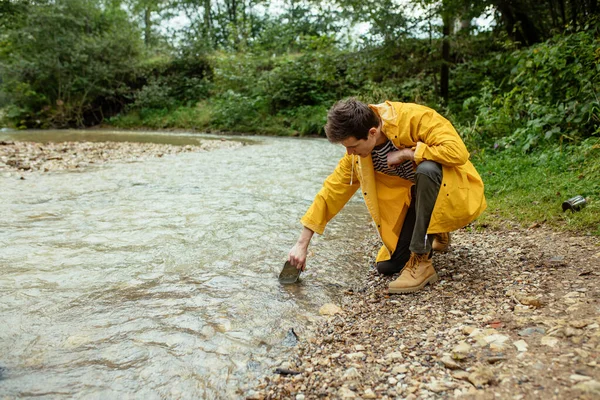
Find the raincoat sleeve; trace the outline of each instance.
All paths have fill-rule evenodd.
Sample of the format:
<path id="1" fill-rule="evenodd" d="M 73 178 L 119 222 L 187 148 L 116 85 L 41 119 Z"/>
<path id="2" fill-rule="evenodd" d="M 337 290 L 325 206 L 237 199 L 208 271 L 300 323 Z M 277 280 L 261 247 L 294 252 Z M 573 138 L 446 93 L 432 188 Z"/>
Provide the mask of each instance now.
<path id="1" fill-rule="evenodd" d="M 360 185 L 357 178 L 357 170 L 353 166 L 353 156 L 345 155 L 339 162 L 335 170 L 324 182 L 323 186 L 316 196 L 312 204 L 306 213 L 301 219 L 301 223 L 307 228 L 319 234 L 322 234 L 326 225 L 344 206 L 354 194 Z"/>
<path id="2" fill-rule="evenodd" d="M 469 154 L 462 140 L 450 122 L 433 110 L 429 110 L 422 115 L 418 122 L 416 129 L 411 129 L 411 136 L 417 143 L 414 156 L 417 164 L 423 161 L 428 160 L 434 161 L 447 166 L 457 166 L 465 164 L 469 158 Z"/>

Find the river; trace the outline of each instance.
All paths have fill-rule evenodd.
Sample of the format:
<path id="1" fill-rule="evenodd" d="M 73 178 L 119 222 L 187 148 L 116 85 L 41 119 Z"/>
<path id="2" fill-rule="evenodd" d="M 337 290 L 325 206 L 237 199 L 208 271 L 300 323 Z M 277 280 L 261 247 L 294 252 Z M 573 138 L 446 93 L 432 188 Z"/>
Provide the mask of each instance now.
<path id="1" fill-rule="evenodd" d="M 317 319 L 320 305 L 338 301 L 344 289 L 356 284 L 368 268 L 366 256 L 359 246 L 374 231 L 362 200 L 355 196 L 321 236 L 315 236 L 307 269 L 298 285 L 281 286 L 276 277 L 300 230 L 299 219 L 310 204 L 325 177 L 333 170 L 344 149 L 321 139 L 247 138 L 245 147 L 201 153 L 187 153 L 134 163 L 109 164 L 72 172 L 33 173 L 22 181 L 13 174 L 0 176 L 0 393 L 0 397 L 73 398 L 216 399 L 242 398 L 261 376 L 271 374 L 278 361 L 293 348 L 284 340 L 290 327 L 303 334 L 303 327 Z M 67 140 L 65 135 L 76 135 L 75 140 L 128 140 L 183 144 L 217 138 L 207 135 L 148 133 L 62 132 L 1 133 L 0 140 Z"/>

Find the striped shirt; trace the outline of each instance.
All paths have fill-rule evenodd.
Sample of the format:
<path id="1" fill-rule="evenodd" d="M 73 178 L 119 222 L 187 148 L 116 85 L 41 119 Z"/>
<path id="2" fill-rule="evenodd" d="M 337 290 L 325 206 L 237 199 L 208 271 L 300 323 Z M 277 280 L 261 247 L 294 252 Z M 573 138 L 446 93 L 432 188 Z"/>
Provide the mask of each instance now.
<path id="1" fill-rule="evenodd" d="M 375 171 L 381 172 L 388 175 L 397 176 L 410 181 L 415 182 L 415 173 L 413 163 L 410 159 L 398 165 L 390 167 L 387 163 L 387 157 L 388 153 L 398 150 L 389 139 L 382 147 L 373 149 L 371 155 Z"/>

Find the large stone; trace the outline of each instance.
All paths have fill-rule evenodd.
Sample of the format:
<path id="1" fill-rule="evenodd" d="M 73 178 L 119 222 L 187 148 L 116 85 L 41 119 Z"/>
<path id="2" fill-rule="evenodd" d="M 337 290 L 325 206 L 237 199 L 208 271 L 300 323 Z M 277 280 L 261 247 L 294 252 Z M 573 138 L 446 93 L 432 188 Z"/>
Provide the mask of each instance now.
<path id="1" fill-rule="evenodd" d="M 319 310 L 320 315 L 333 315 L 344 312 L 341 308 L 336 305 L 331 303 L 326 303 L 328 304 L 324 304 Z"/>

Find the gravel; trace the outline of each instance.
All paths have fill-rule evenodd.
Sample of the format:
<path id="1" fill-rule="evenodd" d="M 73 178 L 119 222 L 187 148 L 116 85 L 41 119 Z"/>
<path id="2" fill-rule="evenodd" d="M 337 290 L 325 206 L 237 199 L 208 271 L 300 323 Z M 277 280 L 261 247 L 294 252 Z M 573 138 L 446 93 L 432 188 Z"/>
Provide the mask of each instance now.
<path id="1" fill-rule="evenodd" d="M 434 264 L 440 275 L 440 282 L 418 293 L 405 295 L 388 295 L 386 286 L 392 278 L 378 276 L 372 268 L 360 287 L 346 289 L 338 310 L 327 306 L 328 312 L 301 337 L 295 355 L 281 362 L 301 374 L 293 376 L 270 375 L 263 378 L 251 393 L 247 393 L 247 399 L 302 399 L 331 398 L 426 399 L 449 398 L 488 399 L 495 398 L 528 399 L 600 398 L 600 329 L 599 286 L 600 242 L 597 238 L 558 233 L 541 227 L 525 230 L 507 224 L 507 228 L 500 231 L 473 231 L 469 228 L 453 233 L 451 252 L 435 255 Z"/>

